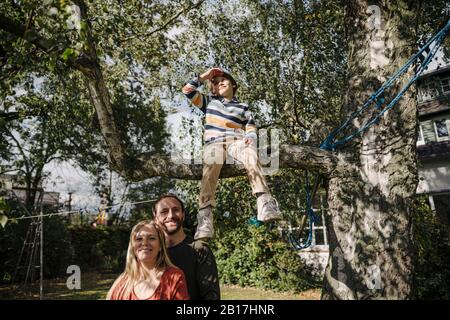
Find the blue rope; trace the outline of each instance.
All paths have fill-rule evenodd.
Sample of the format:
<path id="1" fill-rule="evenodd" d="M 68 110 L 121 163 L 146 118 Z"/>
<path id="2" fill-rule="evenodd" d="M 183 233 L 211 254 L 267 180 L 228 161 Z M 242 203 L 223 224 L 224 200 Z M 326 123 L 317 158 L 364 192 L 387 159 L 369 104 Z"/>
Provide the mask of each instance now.
<path id="1" fill-rule="evenodd" d="M 312 242 L 312 239 L 314 223 L 320 222 L 320 219 L 314 212 L 312 208 L 312 204 L 314 193 L 312 196 L 309 180 L 309 176 L 308 171 L 305 171 L 305 181 L 306 203 L 306 213 L 308 216 L 308 222 L 309 226 L 308 237 L 304 243 L 300 243 L 292 234 L 292 232 L 289 233 L 288 237 L 291 244 L 296 250 L 301 250 L 306 248 L 310 246 Z M 316 189 L 318 183 L 319 175 L 317 174 L 315 178 L 314 189 Z"/>
<path id="2" fill-rule="evenodd" d="M 450 28 L 450 19 L 445 26 L 434 36 L 411 58 L 373 94 L 370 97 L 361 108 L 356 111 L 338 128 L 332 131 L 325 139 L 320 146 L 321 149 L 332 151 L 352 140 L 356 136 L 365 131 L 380 119 L 385 112 L 393 108 L 403 95 L 418 78 L 427 67 L 436 53 Z M 335 141 L 338 134 L 347 128 L 351 121 L 356 118 L 372 105 L 372 103 L 375 103 L 377 109 L 381 109 L 381 107 L 385 102 L 384 97 L 380 97 L 385 91 L 390 88 L 393 84 L 402 74 L 406 73 L 411 65 L 424 57 L 424 53 L 426 55 L 413 77 L 408 82 L 391 102 L 375 116 L 369 120 L 360 128 L 342 139 Z M 434 47 L 430 47 L 434 42 Z"/>
<path id="3" fill-rule="evenodd" d="M 356 136 L 364 132 L 374 124 L 377 123 L 384 113 L 393 108 L 403 95 L 418 78 L 427 67 L 438 50 L 450 28 L 450 19 L 447 24 L 434 36 L 411 58 L 398 70 L 374 93 L 370 97 L 361 108 L 356 111 L 338 128 L 332 131 L 320 145 L 321 149 L 332 151 L 352 140 Z M 312 199 L 315 194 L 311 195 L 308 173 L 306 170 L 305 176 L 306 206 L 306 212 L 309 222 L 309 230 L 308 237 L 304 243 L 300 243 L 290 232 L 288 238 L 292 246 L 298 250 L 304 249 L 310 246 L 312 241 L 313 225 L 319 220 L 312 208 Z M 420 65 L 413 76 L 390 103 L 383 109 L 381 108 L 385 103 L 385 98 L 381 96 L 387 91 L 401 75 L 407 72 L 410 66 L 418 60 L 421 60 Z M 369 120 L 359 129 L 345 137 L 336 141 L 337 135 L 347 128 L 351 121 L 361 114 L 373 104 L 371 103 L 375 103 L 375 108 L 381 111 Z M 318 183 L 319 176 L 317 175 L 314 184 Z M 430 49 L 433 43 L 435 45 Z"/>

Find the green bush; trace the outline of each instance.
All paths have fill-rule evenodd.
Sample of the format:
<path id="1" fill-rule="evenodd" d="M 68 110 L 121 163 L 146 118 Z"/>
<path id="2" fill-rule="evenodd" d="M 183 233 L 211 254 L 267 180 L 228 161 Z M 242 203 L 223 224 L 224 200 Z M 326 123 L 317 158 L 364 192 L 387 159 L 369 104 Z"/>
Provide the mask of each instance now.
<path id="1" fill-rule="evenodd" d="M 257 226 L 246 224 L 241 227 L 222 233 L 214 242 L 214 251 L 218 265 L 219 273 L 222 283 L 227 284 L 233 284 L 245 287 L 254 287 L 282 291 L 291 291 L 298 292 L 317 285 L 304 271 L 305 269 L 301 262 L 299 257 L 296 252 L 291 249 L 285 241 L 281 239 L 277 230 L 271 230 L 266 226 Z"/>
<path id="2" fill-rule="evenodd" d="M 421 197 L 416 201 L 413 219 L 414 237 L 416 249 L 414 283 L 416 298 L 421 299 L 442 299 L 446 300 L 450 299 L 450 250 L 449 227 L 443 224 L 438 219 L 428 206 L 427 201 L 425 197 Z"/>
<path id="3" fill-rule="evenodd" d="M 105 228 L 102 239 L 99 244 L 99 248 L 105 257 L 105 261 L 106 269 L 112 272 L 117 273 L 122 272 L 125 268 L 126 256 L 129 240 L 131 229 L 128 225 L 118 225 L 116 226 L 112 226 Z"/>
<path id="4" fill-rule="evenodd" d="M 90 226 L 70 226 L 69 231 L 71 235 L 71 242 L 74 250 L 74 254 L 72 260 L 72 264 L 79 265 L 82 271 L 103 271 L 120 272 L 124 270 L 125 265 L 126 253 L 129 241 L 130 229 L 129 225 L 115 225 L 107 227 L 101 225 L 94 228 Z"/>
<path id="5" fill-rule="evenodd" d="M 70 239 L 70 236 L 66 226 L 64 219 L 59 216 L 54 216 L 50 217 L 44 218 L 44 248 L 43 252 L 44 264 L 44 276 L 48 278 L 65 275 L 71 259 L 73 255 L 73 250 Z"/>

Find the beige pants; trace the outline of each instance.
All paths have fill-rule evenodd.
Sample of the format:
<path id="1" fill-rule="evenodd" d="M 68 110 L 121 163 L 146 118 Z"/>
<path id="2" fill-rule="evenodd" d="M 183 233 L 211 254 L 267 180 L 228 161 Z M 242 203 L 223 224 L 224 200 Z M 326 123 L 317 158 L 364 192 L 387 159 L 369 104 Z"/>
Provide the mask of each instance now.
<path id="1" fill-rule="evenodd" d="M 247 172 L 253 195 L 257 193 L 269 193 L 265 178 L 262 173 L 262 169 L 258 158 L 257 149 L 254 143 L 250 145 L 245 145 L 244 140 L 241 139 L 237 140 L 231 140 L 209 144 L 204 147 L 203 158 L 203 171 L 199 201 L 199 208 L 201 209 L 210 205 L 215 207 L 215 195 L 217 184 L 221 169 L 224 163 L 230 163 L 226 161 L 228 153 L 228 160 L 234 161 L 237 160 L 244 165 Z"/>

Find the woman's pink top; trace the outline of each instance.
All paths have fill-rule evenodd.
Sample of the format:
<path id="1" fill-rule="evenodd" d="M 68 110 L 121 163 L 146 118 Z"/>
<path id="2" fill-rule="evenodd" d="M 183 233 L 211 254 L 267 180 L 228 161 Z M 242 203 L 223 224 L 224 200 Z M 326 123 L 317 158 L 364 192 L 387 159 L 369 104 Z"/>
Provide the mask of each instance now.
<path id="1" fill-rule="evenodd" d="M 180 269 L 173 267 L 168 267 L 164 272 L 161 277 L 160 282 L 157 288 L 153 294 L 149 297 L 143 300 L 188 300 L 189 298 L 186 282 L 184 274 Z M 125 288 L 127 277 L 125 277 L 119 281 L 113 290 L 111 294 L 111 300 L 141 300 L 133 291 L 125 296 Z"/>

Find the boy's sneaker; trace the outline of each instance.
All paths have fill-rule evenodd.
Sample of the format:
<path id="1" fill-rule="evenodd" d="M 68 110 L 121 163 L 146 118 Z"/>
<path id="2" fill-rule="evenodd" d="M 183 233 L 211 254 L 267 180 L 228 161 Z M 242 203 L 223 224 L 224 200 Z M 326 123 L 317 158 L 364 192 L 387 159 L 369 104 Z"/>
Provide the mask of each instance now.
<path id="1" fill-rule="evenodd" d="M 194 238 L 195 240 L 207 238 L 213 238 L 214 231 L 213 222 L 212 206 L 208 206 L 208 207 L 200 209 L 198 215 L 197 213 L 198 223 L 196 231 Z"/>
<path id="2" fill-rule="evenodd" d="M 266 222 L 274 220 L 278 220 L 282 218 L 281 212 L 280 212 L 277 201 L 270 194 L 266 193 L 257 198 L 257 220 L 264 222 Z"/>

